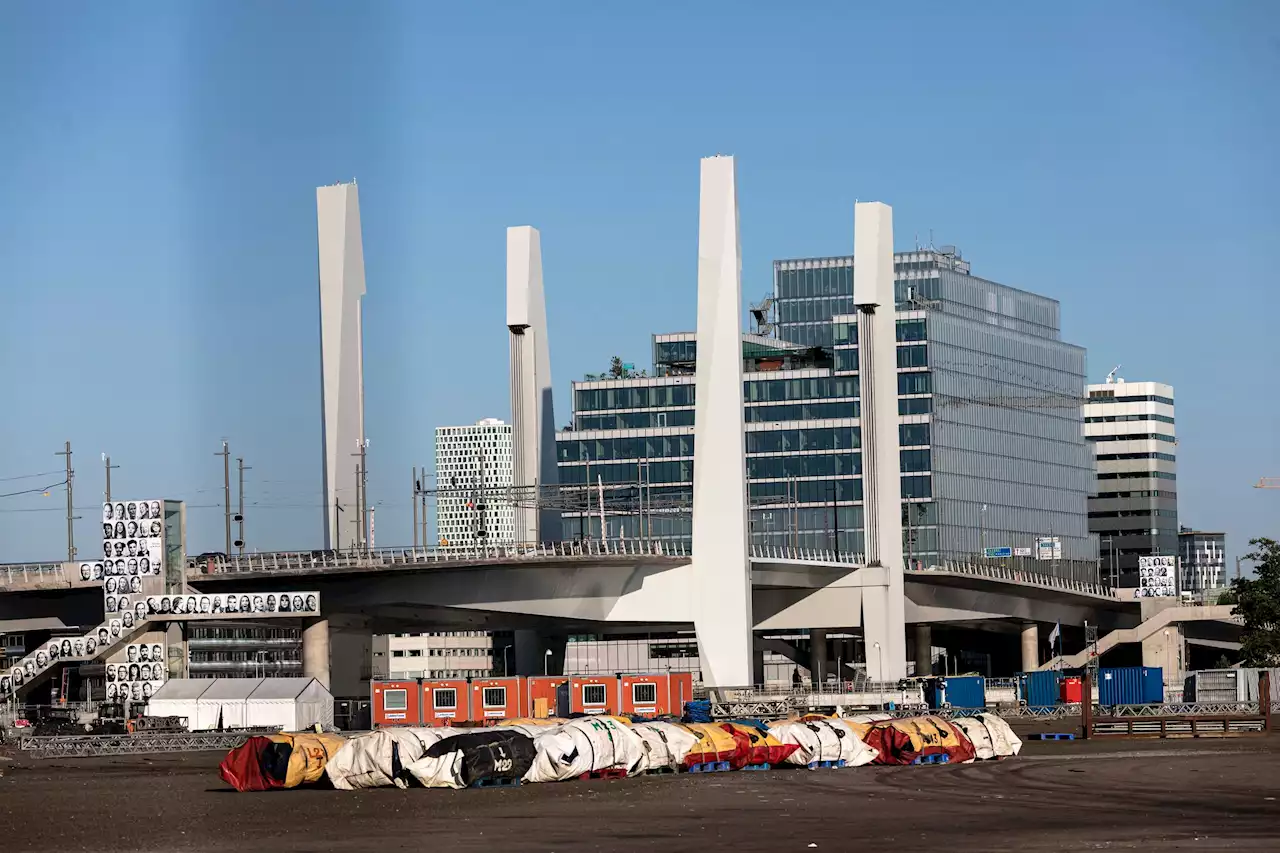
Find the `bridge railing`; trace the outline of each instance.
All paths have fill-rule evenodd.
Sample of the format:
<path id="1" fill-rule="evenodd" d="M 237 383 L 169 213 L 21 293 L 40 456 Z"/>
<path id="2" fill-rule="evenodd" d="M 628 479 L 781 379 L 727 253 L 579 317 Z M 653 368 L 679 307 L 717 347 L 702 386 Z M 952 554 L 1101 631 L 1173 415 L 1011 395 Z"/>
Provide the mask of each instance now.
<path id="1" fill-rule="evenodd" d="M 235 573 L 286 570 L 314 570 L 362 568 L 440 563 L 454 564 L 472 562 L 542 560 L 619 556 L 688 558 L 689 550 L 683 543 L 654 540 L 596 540 L 480 546 L 450 546 L 430 548 L 389 548 L 355 551 L 307 551 L 262 553 L 188 561 L 188 569 L 194 573 Z"/>
<path id="2" fill-rule="evenodd" d="M 908 573 L 924 575 L 932 573 L 951 573 L 1058 589 L 1110 598 L 1114 597 L 1112 590 L 1104 584 L 1076 580 L 1051 574 L 990 564 L 966 563 L 949 561 L 942 564 L 910 569 Z"/>
<path id="3" fill-rule="evenodd" d="M 51 563 L 28 563 L 0 565 L 0 588 L 20 588 L 52 583 L 60 584 L 68 581 L 63 562 L 53 562 Z"/>
<path id="4" fill-rule="evenodd" d="M 781 560 L 859 565 L 864 564 L 864 555 L 859 553 L 845 552 L 832 549 L 780 547 L 775 545 L 752 544 L 749 550 L 750 558 L 760 560 Z"/>

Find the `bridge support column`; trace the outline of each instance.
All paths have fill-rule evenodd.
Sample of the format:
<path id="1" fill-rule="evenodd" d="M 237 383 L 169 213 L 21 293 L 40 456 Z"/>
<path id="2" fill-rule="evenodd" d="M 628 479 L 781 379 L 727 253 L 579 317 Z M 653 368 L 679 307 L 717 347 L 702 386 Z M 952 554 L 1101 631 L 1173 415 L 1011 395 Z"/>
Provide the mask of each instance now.
<path id="1" fill-rule="evenodd" d="M 1039 657 L 1040 653 L 1039 628 L 1038 624 L 1033 622 L 1023 623 L 1021 634 L 1021 645 L 1022 671 L 1027 672 L 1037 669 L 1040 663 Z"/>
<path id="2" fill-rule="evenodd" d="M 328 620 L 322 617 L 303 620 L 302 635 L 302 654 L 303 676 L 315 678 L 328 689 L 330 685 L 330 633 Z"/>
<path id="3" fill-rule="evenodd" d="M 915 671 L 916 677 L 920 677 L 932 675 L 932 630 L 929 624 L 921 623 L 914 626 L 914 649 Z"/>
<path id="4" fill-rule="evenodd" d="M 692 517 L 693 577 L 690 597 L 705 685 L 727 687 L 750 685 L 753 674 L 753 630 L 751 573 L 749 561 L 741 313 L 741 266 L 735 167 L 733 157 L 719 156 L 701 160 L 698 259 L 696 400 L 694 435 L 694 479 Z"/>
<path id="5" fill-rule="evenodd" d="M 554 675 L 564 674 L 567 640 L 564 635 L 547 634 L 536 630 L 518 630 L 513 633 L 515 674 L 525 676 L 549 674 Z"/>
<path id="6" fill-rule="evenodd" d="M 821 684 L 830 671 L 828 663 L 829 657 L 827 631 L 823 629 L 810 629 L 810 663 L 809 667 L 812 680 L 815 684 Z"/>
<path id="7" fill-rule="evenodd" d="M 855 204 L 855 235 L 854 302 L 858 317 L 859 368 L 861 383 L 861 436 L 863 467 L 865 563 L 884 567 L 886 586 L 863 589 L 863 620 L 868 674 L 873 680 L 892 681 L 906 676 L 906 634 L 899 435 L 898 428 L 898 390 L 892 220 L 892 209 L 881 202 Z"/>

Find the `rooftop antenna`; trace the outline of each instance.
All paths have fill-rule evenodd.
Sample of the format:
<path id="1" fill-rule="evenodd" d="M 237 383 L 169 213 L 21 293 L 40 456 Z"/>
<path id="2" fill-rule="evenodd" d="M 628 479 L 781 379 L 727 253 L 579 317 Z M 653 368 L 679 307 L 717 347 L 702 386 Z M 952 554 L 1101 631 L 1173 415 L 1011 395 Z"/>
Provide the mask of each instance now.
<path id="1" fill-rule="evenodd" d="M 1114 384 L 1117 380 L 1117 374 L 1122 365 L 1118 364 L 1106 375 L 1105 384 Z M 1123 382 L 1123 379 L 1119 380 Z"/>
<path id="2" fill-rule="evenodd" d="M 928 248 L 932 251 L 934 248 L 933 229 L 929 229 L 929 244 Z"/>

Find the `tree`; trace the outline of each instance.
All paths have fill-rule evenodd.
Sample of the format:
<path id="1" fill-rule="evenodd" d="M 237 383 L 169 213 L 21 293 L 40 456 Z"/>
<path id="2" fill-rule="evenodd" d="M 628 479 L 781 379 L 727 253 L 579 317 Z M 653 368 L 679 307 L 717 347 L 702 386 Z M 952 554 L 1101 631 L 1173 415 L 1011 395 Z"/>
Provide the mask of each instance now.
<path id="1" fill-rule="evenodd" d="M 618 355 L 611 358 L 608 374 L 612 378 L 624 378 L 626 375 L 626 370 L 622 360 Z"/>
<path id="2" fill-rule="evenodd" d="M 1280 665 L 1280 543 L 1268 538 L 1256 538 L 1249 543 L 1257 549 L 1245 557 L 1256 564 L 1255 578 L 1241 578 L 1233 580 L 1231 591 L 1237 601 L 1232 613 L 1242 618 L 1244 623 L 1241 652 L 1246 665 L 1267 667 Z"/>

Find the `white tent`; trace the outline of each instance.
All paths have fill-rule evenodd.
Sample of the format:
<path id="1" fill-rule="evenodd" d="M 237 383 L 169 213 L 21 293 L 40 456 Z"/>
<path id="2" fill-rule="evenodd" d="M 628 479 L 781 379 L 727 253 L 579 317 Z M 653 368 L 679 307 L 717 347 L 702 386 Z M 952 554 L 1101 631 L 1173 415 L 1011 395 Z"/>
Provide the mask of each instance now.
<path id="1" fill-rule="evenodd" d="M 318 723 L 324 726 L 332 727 L 334 723 L 333 698 L 330 692 L 314 678 L 264 678 L 248 697 L 245 703 L 247 726 L 253 728 L 299 731 L 309 728 Z"/>
<path id="2" fill-rule="evenodd" d="M 191 726 L 191 730 L 240 729 L 249 728 L 246 707 L 248 698 L 265 679 L 257 678 L 213 678 L 211 685 L 197 700 L 197 712 Z"/>
<path id="3" fill-rule="evenodd" d="M 215 683 L 213 679 L 171 679 L 164 683 L 151 698 L 147 705 L 147 715 L 152 716 L 168 716 L 183 717 L 188 720 L 188 729 L 195 727 L 197 719 L 197 699 Z"/>

